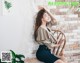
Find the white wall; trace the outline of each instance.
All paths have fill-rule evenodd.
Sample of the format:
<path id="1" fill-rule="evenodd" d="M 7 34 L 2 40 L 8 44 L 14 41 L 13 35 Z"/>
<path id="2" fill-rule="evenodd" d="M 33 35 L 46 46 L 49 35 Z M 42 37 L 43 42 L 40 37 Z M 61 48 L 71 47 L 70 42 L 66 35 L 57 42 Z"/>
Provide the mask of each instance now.
<path id="1" fill-rule="evenodd" d="M 33 41 L 32 37 L 33 29 L 33 22 L 34 22 L 32 18 L 33 14 L 32 13 L 33 10 L 31 9 L 32 5 L 31 7 L 30 2 L 29 0 L 15 0 L 14 3 L 13 7 L 15 8 L 12 10 L 12 14 L 10 15 L 2 15 L 2 10 L 1 9 L 3 8 L 0 7 L 0 53 L 1 51 L 10 50 L 11 49 L 17 53 L 22 54 L 23 54 L 27 57 L 30 57 L 31 56 L 31 52 L 33 47 Z M 1 2 L 1 0 L 0 0 L 0 4 Z"/>

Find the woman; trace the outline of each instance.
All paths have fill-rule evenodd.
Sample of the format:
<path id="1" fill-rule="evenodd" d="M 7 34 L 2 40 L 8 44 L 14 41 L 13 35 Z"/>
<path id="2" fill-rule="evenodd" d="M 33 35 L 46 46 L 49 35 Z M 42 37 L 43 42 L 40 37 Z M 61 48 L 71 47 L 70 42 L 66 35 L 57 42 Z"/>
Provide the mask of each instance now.
<path id="1" fill-rule="evenodd" d="M 51 53 L 52 48 L 55 47 L 59 47 L 60 45 L 61 44 L 56 44 L 53 42 L 53 38 L 51 36 L 51 31 L 50 26 L 51 26 L 55 23 L 55 19 L 53 18 L 52 17 L 48 11 L 43 8 L 43 9 L 40 10 L 37 15 L 36 19 L 35 28 L 34 35 L 35 41 L 39 43 L 39 47 L 36 53 L 36 55 L 37 59 L 45 63 L 65 63 L 61 60 L 59 60 L 61 59 L 55 56 L 55 55 Z"/>

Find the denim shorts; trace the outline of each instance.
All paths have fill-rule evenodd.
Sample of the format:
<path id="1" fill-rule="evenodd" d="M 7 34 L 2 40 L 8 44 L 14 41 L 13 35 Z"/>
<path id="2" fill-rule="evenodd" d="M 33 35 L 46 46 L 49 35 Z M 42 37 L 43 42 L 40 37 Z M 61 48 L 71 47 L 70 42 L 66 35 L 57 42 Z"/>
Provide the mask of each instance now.
<path id="1" fill-rule="evenodd" d="M 46 63 L 53 63 L 57 60 L 60 58 L 56 57 L 53 53 L 52 55 L 49 48 L 48 50 L 48 47 L 45 45 L 39 45 L 39 47 L 36 53 L 36 56 L 38 60 L 43 62 Z"/>

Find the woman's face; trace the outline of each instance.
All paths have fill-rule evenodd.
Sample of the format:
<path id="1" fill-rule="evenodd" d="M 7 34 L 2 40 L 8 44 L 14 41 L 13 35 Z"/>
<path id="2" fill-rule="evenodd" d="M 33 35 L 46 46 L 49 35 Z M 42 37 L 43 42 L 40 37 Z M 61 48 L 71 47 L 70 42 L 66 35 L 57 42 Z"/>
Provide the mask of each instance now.
<path id="1" fill-rule="evenodd" d="M 51 21 L 51 17 L 45 12 L 43 15 L 43 20 L 47 22 L 50 22 Z"/>

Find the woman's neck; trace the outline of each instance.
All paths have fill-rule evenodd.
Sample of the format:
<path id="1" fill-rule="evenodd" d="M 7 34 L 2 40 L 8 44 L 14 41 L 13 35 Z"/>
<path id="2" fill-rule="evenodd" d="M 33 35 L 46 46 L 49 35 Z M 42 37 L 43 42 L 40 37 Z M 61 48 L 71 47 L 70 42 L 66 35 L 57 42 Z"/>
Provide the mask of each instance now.
<path id="1" fill-rule="evenodd" d="M 45 27 L 47 26 L 43 24 L 40 26 Z"/>
<path id="2" fill-rule="evenodd" d="M 47 28 L 46 25 L 47 24 L 42 24 L 41 27 L 45 29 Z"/>
<path id="3" fill-rule="evenodd" d="M 46 27 L 46 22 L 44 21 L 43 20 L 41 26 L 44 27 Z"/>

